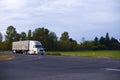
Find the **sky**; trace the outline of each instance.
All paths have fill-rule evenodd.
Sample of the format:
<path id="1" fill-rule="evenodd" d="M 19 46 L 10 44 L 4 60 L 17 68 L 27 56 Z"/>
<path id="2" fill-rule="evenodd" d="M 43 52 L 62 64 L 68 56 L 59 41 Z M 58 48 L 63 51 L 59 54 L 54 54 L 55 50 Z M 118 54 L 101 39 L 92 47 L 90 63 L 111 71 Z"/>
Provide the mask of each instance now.
<path id="1" fill-rule="evenodd" d="M 55 32 L 58 37 L 60 37 L 62 33 L 66 31 L 67 32 L 69 33 L 69 37 L 79 42 L 81 41 L 84 36 L 85 40 L 92 40 L 97 36 L 99 39 L 101 36 L 105 36 L 108 31 L 110 37 L 113 37 L 117 39 L 120 39 L 120 0 L 0 0 L 0 32 L 4 35 L 6 31 L 6 28 L 11 25 L 14 26 L 19 33 L 23 31 L 27 33 L 30 28 L 33 32 L 36 28 L 41 27 L 43 27 L 48 29 L 53 32 Z"/>

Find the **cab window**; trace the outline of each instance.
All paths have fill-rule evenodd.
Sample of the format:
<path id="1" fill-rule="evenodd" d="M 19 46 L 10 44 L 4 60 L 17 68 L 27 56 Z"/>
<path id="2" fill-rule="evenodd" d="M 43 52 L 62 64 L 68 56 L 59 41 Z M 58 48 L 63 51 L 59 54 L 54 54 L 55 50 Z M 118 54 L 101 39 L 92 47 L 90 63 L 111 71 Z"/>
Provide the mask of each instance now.
<path id="1" fill-rule="evenodd" d="M 41 48 L 43 46 L 41 45 L 35 45 L 35 48 Z"/>

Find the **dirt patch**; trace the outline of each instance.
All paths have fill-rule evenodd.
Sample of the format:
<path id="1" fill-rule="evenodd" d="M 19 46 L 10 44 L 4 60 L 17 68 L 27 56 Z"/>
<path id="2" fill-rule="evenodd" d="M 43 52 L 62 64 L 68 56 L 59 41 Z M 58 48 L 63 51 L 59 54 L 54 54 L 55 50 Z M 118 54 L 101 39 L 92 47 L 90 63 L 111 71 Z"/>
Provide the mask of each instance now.
<path id="1" fill-rule="evenodd" d="M 0 55 L 0 60 L 10 60 L 14 58 L 14 56 L 13 55 L 1 54 Z"/>

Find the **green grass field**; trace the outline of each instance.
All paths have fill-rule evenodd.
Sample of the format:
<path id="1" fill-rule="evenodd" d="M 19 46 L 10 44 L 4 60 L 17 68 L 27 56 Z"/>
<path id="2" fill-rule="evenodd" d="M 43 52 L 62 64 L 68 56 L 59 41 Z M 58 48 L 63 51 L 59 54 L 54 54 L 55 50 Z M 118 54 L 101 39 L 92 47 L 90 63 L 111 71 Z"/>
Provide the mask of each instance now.
<path id="1" fill-rule="evenodd" d="M 57 55 L 70 56 L 77 56 L 90 57 L 106 57 L 115 58 L 119 58 L 120 60 L 120 51 L 108 50 L 106 51 L 83 51 L 69 52 L 47 52 L 48 55 Z"/>

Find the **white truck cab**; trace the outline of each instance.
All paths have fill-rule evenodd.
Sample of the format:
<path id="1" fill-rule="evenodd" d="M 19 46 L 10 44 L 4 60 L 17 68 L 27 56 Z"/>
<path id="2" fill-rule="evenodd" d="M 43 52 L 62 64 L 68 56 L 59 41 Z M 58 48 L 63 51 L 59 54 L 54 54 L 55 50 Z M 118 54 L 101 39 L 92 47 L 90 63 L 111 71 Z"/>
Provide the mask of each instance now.
<path id="1" fill-rule="evenodd" d="M 29 44 L 30 48 L 29 46 L 29 52 L 27 53 L 34 54 L 32 53 L 37 54 L 42 54 L 43 55 L 45 53 L 44 48 L 43 48 L 41 43 L 38 41 L 30 41 Z"/>

